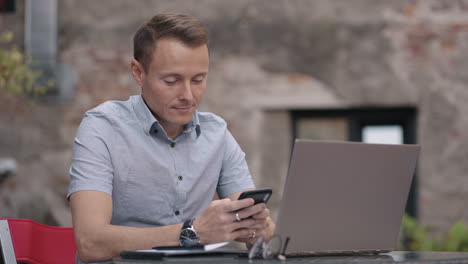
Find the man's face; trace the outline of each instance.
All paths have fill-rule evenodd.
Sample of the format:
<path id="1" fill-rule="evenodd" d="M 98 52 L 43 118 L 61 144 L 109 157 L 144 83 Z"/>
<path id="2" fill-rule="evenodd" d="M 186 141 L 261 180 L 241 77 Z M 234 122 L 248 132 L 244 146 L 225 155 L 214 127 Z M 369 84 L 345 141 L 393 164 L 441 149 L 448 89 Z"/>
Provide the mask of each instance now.
<path id="1" fill-rule="evenodd" d="M 206 85 L 209 63 L 208 47 L 204 45 L 195 48 L 187 46 L 183 43 L 173 38 L 167 38 L 158 40 L 150 63 L 146 72 L 144 72 L 140 64 L 134 60 L 132 63 L 132 72 L 137 82 L 142 88 L 142 94 L 143 98 L 150 109 L 156 117 L 169 136 L 176 136 L 190 120 L 204 93 Z"/>

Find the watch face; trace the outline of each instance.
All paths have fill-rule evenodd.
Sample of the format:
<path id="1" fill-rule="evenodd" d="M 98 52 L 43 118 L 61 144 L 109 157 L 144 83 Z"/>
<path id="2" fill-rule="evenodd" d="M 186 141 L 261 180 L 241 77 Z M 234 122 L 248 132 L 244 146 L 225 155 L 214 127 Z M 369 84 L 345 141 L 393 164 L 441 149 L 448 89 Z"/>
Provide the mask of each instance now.
<path id="1" fill-rule="evenodd" d="M 190 240 L 197 239 L 197 235 L 194 231 L 193 229 L 187 228 L 188 229 L 183 229 L 181 232 L 181 238 L 184 239 L 188 239 Z"/>
<path id="2" fill-rule="evenodd" d="M 198 237 L 195 231 L 191 228 L 186 228 L 182 230 L 180 234 L 180 242 L 182 246 L 186 247 L 190 247 L 197 246 L 199 242 Z"/>

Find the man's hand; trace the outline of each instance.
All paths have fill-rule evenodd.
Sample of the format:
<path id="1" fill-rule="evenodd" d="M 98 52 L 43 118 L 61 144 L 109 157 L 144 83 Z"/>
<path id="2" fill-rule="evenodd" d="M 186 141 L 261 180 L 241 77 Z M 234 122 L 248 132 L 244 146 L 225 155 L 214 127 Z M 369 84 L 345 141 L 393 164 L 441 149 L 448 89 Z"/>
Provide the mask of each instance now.
<path id="1" fill-rule="evenodd" d="M 253 244 L 258 236 L 263 236 L 265 240 L 269 240 L 273 235 L 275 231 L 276 226 L 270 216 L 270 212 L 268 208 L 264 207 L 266 208 L 262 211 L 254 215 L 251 217 L 257 221 L 261 221 L 265 224 L 263 224 L 263 228 L 257 228 L 253 230 L 251 230 L 251 234 L 249 237 L 245 238 L 240 238 L 235 241 L 246 243 L 246 245 L 250 250 L 250 248 Z"/>
<path id="2" fill-rule="evenodd" d="M 212 201 L 209 206 L 194 222 L 194 227 L 198 234 L 202 244 L 207 244 L 225 241 L 242 240 L 251 238 L 253 233 L 257 231 L 263 233 L 267 230 L 269 225 L 268 221 L 269 215 L 269 211 L 263 203 L 254 205 L 254 199 L 250 199 L 235 200 L 225 199 Z M 237 220 L 236 214 L 238 214 L 240 221 Z"/>

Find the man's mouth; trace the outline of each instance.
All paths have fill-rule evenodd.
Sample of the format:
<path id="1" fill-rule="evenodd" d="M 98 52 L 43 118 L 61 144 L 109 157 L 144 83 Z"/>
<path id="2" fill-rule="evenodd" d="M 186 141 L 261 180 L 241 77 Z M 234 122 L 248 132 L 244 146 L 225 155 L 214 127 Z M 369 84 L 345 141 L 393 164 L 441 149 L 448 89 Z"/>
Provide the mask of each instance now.
<path id="1" fill-rule="evenodd" d="M 192 107 L 193 106 L 175 106 L 173 107 L 176 111 L 181 112 L 187 112 L 191 111 Z"/>

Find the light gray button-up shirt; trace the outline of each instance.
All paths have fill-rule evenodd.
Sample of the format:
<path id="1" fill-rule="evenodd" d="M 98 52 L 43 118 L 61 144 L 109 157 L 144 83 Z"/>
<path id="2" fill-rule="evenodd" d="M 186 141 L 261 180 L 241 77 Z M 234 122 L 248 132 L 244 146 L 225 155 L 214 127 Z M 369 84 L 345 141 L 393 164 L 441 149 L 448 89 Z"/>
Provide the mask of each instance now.
<path id="1" fill-rule="evenodd" d="M 132 96 L 126 101 L 110 101 L 102 104 L 86 113 L 79 128 L 74 142 L 73 155 L 70 171 L 71 181 L 68 193 L 68 197 L 75 192 L 83 190 L 102 191 L 112 196 L 113 208 L 111 224 L 118 225 L 144 227 L 177 224 L 191 218 L 195 218 L 203 212 L 212 200 L 216 192 L 222 198 L 239 191 L 255 187 L 245 161 L 245 155 L 227 128 L 226 123 L 222 118 L 210 113 L 195 112 L 192 119 L 186 126 L 183 132 L 172 141 L 147 107 L 141 96 Z"/>

